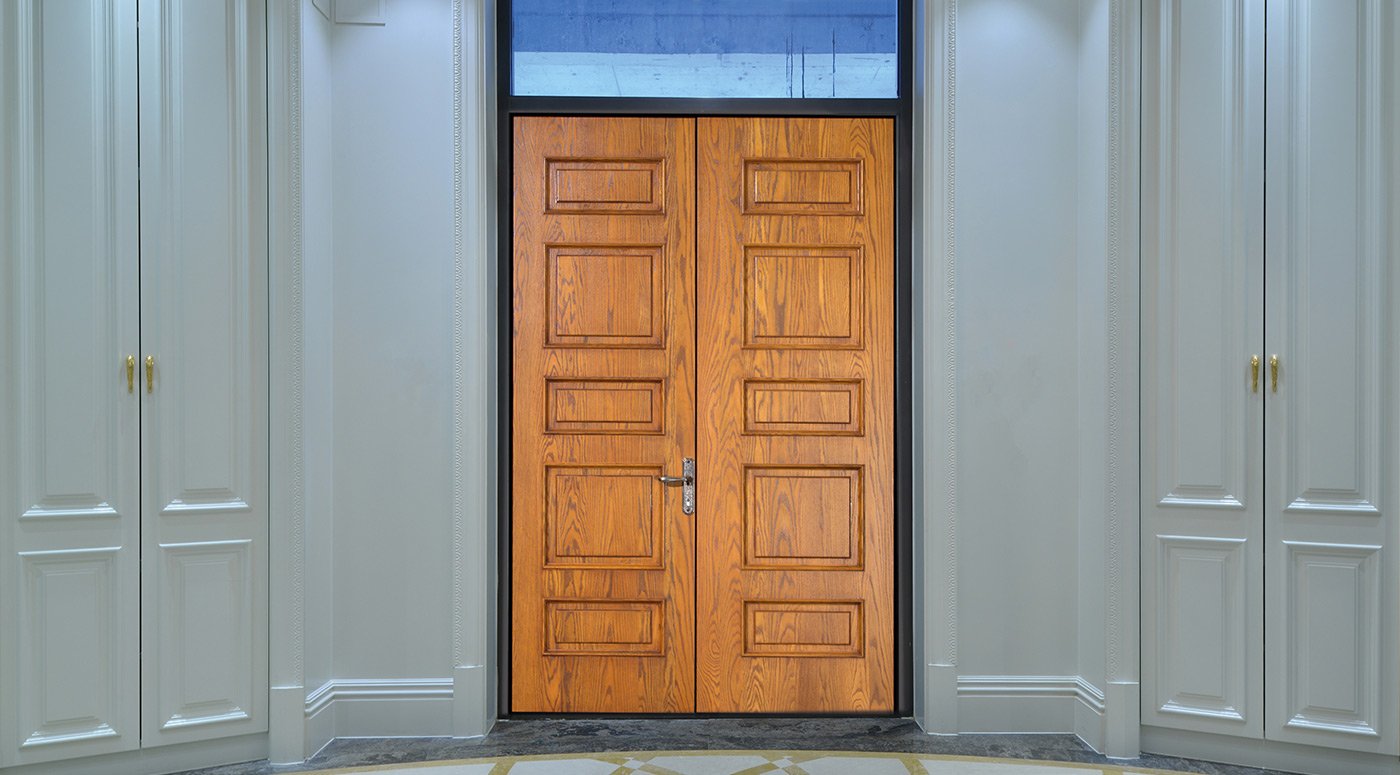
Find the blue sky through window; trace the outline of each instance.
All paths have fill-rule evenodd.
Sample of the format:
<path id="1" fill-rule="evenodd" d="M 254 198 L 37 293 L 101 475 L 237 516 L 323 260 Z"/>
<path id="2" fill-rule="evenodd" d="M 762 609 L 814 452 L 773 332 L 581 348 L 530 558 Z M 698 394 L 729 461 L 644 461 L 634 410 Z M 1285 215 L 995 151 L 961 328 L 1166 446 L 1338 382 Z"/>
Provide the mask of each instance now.
<path id="1" fill-rule="evenodd" d="M 897 96 L 898 0 L 512 0 L 514 95 L 559 96 L 812 98 L 892 98 Z"/>

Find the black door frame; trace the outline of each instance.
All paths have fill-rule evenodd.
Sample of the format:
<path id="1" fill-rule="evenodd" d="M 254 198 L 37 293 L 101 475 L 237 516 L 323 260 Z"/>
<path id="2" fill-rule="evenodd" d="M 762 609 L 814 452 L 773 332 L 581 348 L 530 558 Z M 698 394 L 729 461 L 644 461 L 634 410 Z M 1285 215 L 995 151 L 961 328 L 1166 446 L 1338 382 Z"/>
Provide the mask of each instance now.
<path id="1" fill-rule="evenodd" d="M 912 375 L 912 291 L 913 79 L 914 15 L 913 0 L 898 0 L 898 97 L 885 99 L 650 98 L 512 96 L 511 92 L 511 0 L 496 0 L 498 288 L 497 302 L 498 444 L 498 551 L 497 648 L 498 718 L 541 716 L 545 714 L 511 712 L 511 537 L 513 361 L 513 117 L 529 115 L 592 116 L 670 116 L 887 117 L 895 120 L 895 300 L 894 355 L 895 661 L 894 668 L 895 704 L 893 713 L 859 714 L 665 714 L 682 716 L 829 715 L 911 716 L 913 711 L 913 648 Z M 566 714 L 573 716 L 644 716 L 656 714 Z"/>

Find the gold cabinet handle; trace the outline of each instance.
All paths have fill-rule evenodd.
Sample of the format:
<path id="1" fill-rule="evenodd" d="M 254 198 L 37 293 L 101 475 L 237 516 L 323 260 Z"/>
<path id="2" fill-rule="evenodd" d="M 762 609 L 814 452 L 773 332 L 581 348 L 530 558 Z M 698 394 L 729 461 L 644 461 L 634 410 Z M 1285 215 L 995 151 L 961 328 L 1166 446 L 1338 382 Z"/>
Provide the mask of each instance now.
<path id="1" fill-rule="evenodd" d="M 126 379 L 129 394 L 134 393 L 135 369 L 136 360 L 134 355 L 128 355 L 125 362 L 126 370 Z"/>
<path id="2" fill-rule="evenodd" d="M 1280 364 L 1278 354 L 1272 354 L 1269 362 L 1270 368 L 1271 392 L 1277 393 L 1278 389 L 1279 373 Z"/>
<path id="3" fill-rule="evenodd" d="M 1251 356 L 1250 362 L 1251 382 L 1251 393 L 1257 393 L 1259 386 L 1260 364 L 1260 356 L 1256 354 Z"/>
<path id="4" fill-rule="evenodd" d="M 148 355 L 144 361 L 145 369 L 146 389 L 148 394 L 153 392 L 153 385 L 155 361 L 154 356 Z"/>

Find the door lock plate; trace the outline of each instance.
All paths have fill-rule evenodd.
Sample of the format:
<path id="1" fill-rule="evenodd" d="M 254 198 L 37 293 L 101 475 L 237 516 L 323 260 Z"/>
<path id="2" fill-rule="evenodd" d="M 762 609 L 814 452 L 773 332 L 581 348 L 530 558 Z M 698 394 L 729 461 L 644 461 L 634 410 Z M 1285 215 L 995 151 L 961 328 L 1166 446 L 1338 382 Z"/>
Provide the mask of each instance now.
<path id="1" fill-rule="evenodd" d="M 682 486 L 682 512 L 687 515 L 694 515 L 696 503 L 696 467 L 695 460 L 687 457 L 683 459 L 683 465 L 682 476 L 678 477 L 661 475 L 657 477 L 658 481 L 667 486 Z"/>

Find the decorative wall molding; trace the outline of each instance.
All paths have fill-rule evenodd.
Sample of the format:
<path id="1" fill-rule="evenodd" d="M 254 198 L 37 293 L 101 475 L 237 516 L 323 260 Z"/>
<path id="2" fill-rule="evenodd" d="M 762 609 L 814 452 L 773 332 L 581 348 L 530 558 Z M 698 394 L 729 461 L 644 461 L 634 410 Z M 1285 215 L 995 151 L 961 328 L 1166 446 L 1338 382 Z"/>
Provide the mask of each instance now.
<path id="1" fill-rule="evenodd" d="M 334 702 L 360 700 L 399 700 L 410 701 L 430 699 L 453 699 L 453 678 L 435 679 L 338 679 L 329 681 L 307 694 L 303 711 L 306 718 L 310 718 L 329 708 Z"/>
<path id="2" fill-rule="evenodd" d="M 489 0 L 453 0 L 454 275 L 453 282 L 453 495 L 452 523 L 453 577 L 453 655 L 456 686 L 452 734 L 463 737 L 484 736 L 495 722 L 494 655 L 497 577 L 495 531 L 497 514 L 495 444 L 495 419 L 501 397 L 491 388 L 501 354 L 496 352 L 494 288 L 496 259 L 495 138 L 494 4 Z"/>
<path id="3" fill-rule="evenodd" d="M 453 135 L 454 149 L 453 186 L 454 190 L 453 223 L 454 276 L 453 281 L 453 472 L 452 548 L 453 552 L 453 659 L 456 664 L 462 664 L 466 658 L 464 644 L 464 613 L 467 591 L 464 587 L 465 496 L 462 475 L 465 434 L 462 425 L 465 413 L 465 367 L 463 349 L 465 336 L 464 299 L 463 210 L 466 193 L 463 189 L 464 148 L 463 117 L 464 64 L 463 59 L 463 0 L 453 0 Z"/>
<path id="4" fill-rule="evenodd" d="M 1105 712 L 1105 696 L 1103 692 L 1081 676 L 958 676 L 957 691 L 959 697 L 996 698 L 1072 698 L 1082 703 L 1093 712 L 1101 714 Z"/>
<path id="5" fill-rule="evenodd" d="M 918 65 L 915 116 L 917 173 L 916 178 L 916 303 L 922 327 L 917 345 L 918 381 L 916 401 L 921 423 L 915 441 L 920 469 L 915 520 L 920 547 L 916 554 L 917 599 L 922 605 L 914 623 L 920 630 L 915 658 L 921 689 L 915 711 L 928 733 L 953 734 L 958 731 L 957 675 L 958 625 L 957 375 L 956 92 L 957 0 L 929 0 L 920 6 L 922 22 L 915 45 Z"/>
<path id="6" fill-rule="evenodd" d="M 302 2 L 270 3 L 267 21 L 268 46 L 269 198 L 270 428 L 270 466 L 269 629 L 270 633 L 269 676 L 274 700 L 270 703 L 270 757 L 273 762 L 303 761 L 305 727 L 288 695 L 301 693 L 304 681 L 305 589 L 305 495 L 303 430 L 304 368 L 302 125 Z"/>
<path id="7" fill-rule="evenodd" d="M 314 754 L 313 747 L 318 748 L 340 736 L 444 736 L 450 734 L 453 725 L 454 678 L 402 679 L 332 679 L 312 691 L 299 709 L 301 720 L 311 732 L 308 756 Z"/>
<path id="8" fill-rule="evenodd" d="M 1081 676 L 985 675 L 959 677 L 955 680 L 961 733 L 1075 734 L 1095 750 L 1103 751 L 1107 703 L 1104 693 L 1090 681 Z"/>
<path id="9" fill-rule="evenodd" d="M 1106 391 L 1105 553 L 1104 561 L 1106 682 L 1109 686 L 1104 752 L 1111 757 L 1133 758 L 1139 754 L 1139 704 L 1137 700 L 1139 636 L 1139 479 L 1140 467 L 1139 434 L 1139 269 L 1141 73 L 1141 4 L 1133 0 L 1109 0 L 1109 17 L 1107 142 Z"/>
<path id="10" fill-rule="evenodd" d="M 957 442 L 957 304 L 956 172 L 956 56 L 957 0 L 945 0 L 944 19 L 944 48 L 941 59 L 943 67 L 945 165 L 943 179 L 943 298 L 945 313 L 942 332 L 944 340 L 943 367 L 945 378 L 942 413 L 945 436 L 944 458 L 946 467 L 944 490 L 944 515 L 947 544 L 944 573 L 946 608 L 945 612 L 946 664 L 956 665 L 958 645 L 957 613 L 958 579 L 957 533 L 958 507 L 956 483 L 958 467 Z"/>

